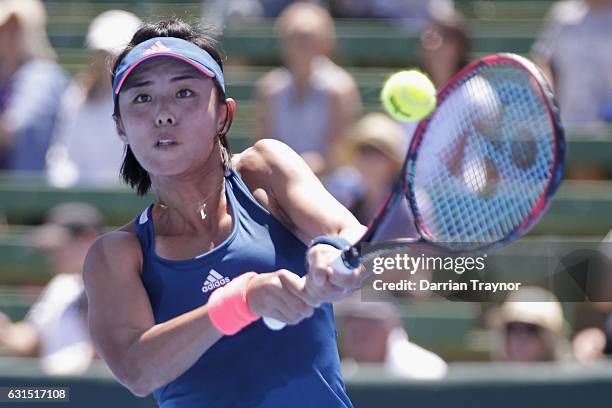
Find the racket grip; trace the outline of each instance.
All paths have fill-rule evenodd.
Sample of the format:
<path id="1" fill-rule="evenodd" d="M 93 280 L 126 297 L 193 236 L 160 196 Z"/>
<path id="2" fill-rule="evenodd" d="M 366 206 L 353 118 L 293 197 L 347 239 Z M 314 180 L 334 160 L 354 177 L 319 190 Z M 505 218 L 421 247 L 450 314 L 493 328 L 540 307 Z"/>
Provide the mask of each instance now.
<path id="1" fill-rule="evenodd" d="M 351 275 L 353 271 L 354 268 L 349 267 L 345 262 L 344 257 L 344 253 L 343 253 L 335 259 L 330 265 L 334 271 L 340 274 L 345 275 Z"/>
<path id="2" fill-rule="evenodd" d="M 358 266 L 358 263 L 354 266 L 347 265 L 347 261 L 345 258 L 345 253 L 353 254 L 353 251 L 343 251 L 330 265 L 334 271 L 340 274 L 347 275 L 352 274 L 354 269 Z M 276 331 L 282 330 L 286 325 L 286 324 L 273 318 L 263 316 L 263 321 L 269 329 Z M 350 259 L 348 262 L 351 262 Z"/>
<path id="3" fill-rule="evenodd" d="M 282 330 L 286 325 L 285 323 L 273 318 L 263 316 L 263 320 L 265 324 L 270 330 L 277 331 Z"/>

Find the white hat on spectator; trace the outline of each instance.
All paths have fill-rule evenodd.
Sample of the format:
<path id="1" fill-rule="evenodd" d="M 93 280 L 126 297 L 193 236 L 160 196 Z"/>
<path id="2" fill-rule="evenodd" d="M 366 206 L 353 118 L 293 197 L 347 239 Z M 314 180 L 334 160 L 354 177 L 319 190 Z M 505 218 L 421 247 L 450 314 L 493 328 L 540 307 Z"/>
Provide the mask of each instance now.
<path id="1" fill-rule="evenodd" d="M 501 308 L 502 322 L 506 324 L 513 322 L 527 323 L 539 326 L 549 330 L 554 333 L 559 334 L 563 333 L 565 326 L 562 307 L 555 295 L 543 288 L 531 286 L 526 286 L 509 294 Z"/>
<path id="2" fill-rule="evenodd" d="M 97 16 L 92 22 L 89 27 L 86 39 L 86 44 L 90 49 L 105 51 L 114 55 L 119 54 L 124 47 L 129 43 L 133 35 L 141 25 L 142 21 L 134 14 L 123 10 L 109 10 Z"/>
<path id="3" fill-rule="evenodd" d="M 64 202 L 53 207 L 46 216 L 45 223 L 35 228 L 32 232 L 30 238 L 32 244 L 41 249 L 52 249 L 65 244 L 68 240 L 88 234 L 92 234 L 96 235 L 102 231 L 103 227 L 103 217 L 96 207 L 83 202 Z"/>
<path id="4" fill-rule="evenodd" d="M 46 23 L 46 15 L 44 7 L 40 0 L 0 0 L 0 25 L 4 24 L 12 14 L 27 21 L 31 25 L 36 25 L 42 28 Z"/>
<path id="5" fill-rule="evenodd" d="M 49 59 L 55 59 L 56 56 L 49 42 L 46 31 L 46 21 L 47 17 L 44 5 L 41 0 L 0 0 L 0 26 L 4 25 L 10 18 L 14 18 L 20 23 L 20 36 L 26 51 L 31 57 Z"/>

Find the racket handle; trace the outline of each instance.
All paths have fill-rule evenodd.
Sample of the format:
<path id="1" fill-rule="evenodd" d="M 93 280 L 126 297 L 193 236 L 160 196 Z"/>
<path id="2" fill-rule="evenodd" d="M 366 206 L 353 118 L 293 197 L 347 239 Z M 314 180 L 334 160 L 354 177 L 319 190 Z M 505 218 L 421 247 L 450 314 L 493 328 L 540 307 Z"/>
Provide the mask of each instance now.
<path id="1" fill-rule="evenodd" d="M 344 252 L 334 260 L 330 265 L 334 271 L 340 274 L 345 275 L 351 275 L 353 271 L 354 268 L 349 266 L 346 262 L 344 258 L 345 258 L 345 254 Z"/>
<path id="2" fill-rule="evenodd" d="M 282 330 L 286 325 L 287 324 L 276 319 L 263 316 L 263 320 L 265 324 L 270 330 L 277 331 Z"/>
<path id="3" fill-rule="evenodd" d="M 355 262 L 350 255 L 353 253 L 350 249 L 349 251 L 345 251 L 333 261 L 330 265 L 334 271 L 340 274 L 346 275 L 350 275 L 353 271 L 358 265 L 358 263 L 354 266 L 349 265 Z M 264 322 L 268 328 L 274 331 L 278 331 L 283 329 L 286 325 L 286 324 L 276 319 L 264 316 L 263 319 Z"/>

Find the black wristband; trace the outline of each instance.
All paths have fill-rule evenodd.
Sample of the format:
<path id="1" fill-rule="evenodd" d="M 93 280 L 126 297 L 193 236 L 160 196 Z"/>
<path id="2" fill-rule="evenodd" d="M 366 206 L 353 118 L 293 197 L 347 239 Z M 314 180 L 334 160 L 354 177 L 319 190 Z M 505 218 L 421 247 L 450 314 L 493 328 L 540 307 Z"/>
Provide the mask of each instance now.
<path id="1" fill-rule="evenodd" d="M 318 236 L 312 240 L 309 246 L 309 249 L 318 244 L 325 244 L 330 245 L 336 248 L 336 249 L 343 250 L 351 247 L 351 243 L 343 237 L 337 236 Z"/>

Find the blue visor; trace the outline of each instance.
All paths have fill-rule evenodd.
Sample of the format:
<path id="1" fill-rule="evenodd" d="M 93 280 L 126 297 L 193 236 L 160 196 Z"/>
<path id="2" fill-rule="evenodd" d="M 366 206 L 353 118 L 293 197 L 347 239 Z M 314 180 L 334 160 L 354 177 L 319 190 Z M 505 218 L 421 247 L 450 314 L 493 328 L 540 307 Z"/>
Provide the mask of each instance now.
<path id="1" fill-rule="evenodd" d="M 118 96 L 125 81 L 129 75 L 137 66 L 143 62 L 154 58 L 163 57 L 171 57 L 185 62 L 191 65 L 209 77 L 213 78 L 225 92 L 224 77 L 220 66 L 209 53 L 192 43 L 183 39 L 172 37 L 155 37 L 139 44 L 129 51 L 121 61 L 115 70 L 113 84 L 113 94 L 115 103 L 117 102 Z"/>

